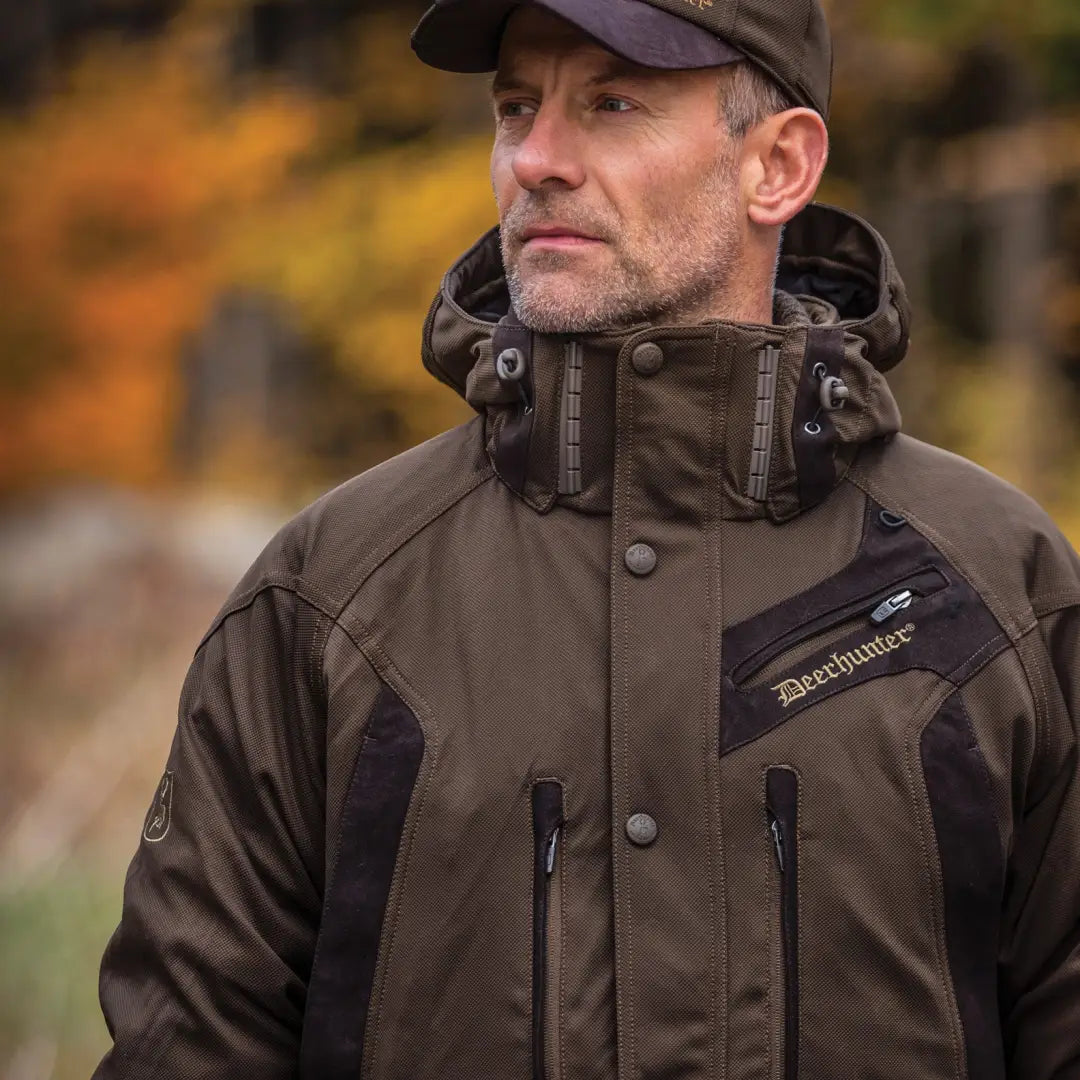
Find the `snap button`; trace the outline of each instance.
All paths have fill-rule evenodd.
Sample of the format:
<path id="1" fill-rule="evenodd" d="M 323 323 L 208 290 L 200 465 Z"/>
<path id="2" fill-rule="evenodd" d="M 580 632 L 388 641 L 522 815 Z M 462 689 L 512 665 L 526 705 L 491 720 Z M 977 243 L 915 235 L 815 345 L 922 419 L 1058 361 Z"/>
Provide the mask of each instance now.
<path id="1" fill-rule="evenodd" d="M 636 846 L 648 846 L 656 839 L 658 832 L 658 827 L 654 818 L 644 813 L 638 813 L 631 816 L 626 823 L 626 832 L 628 837 Z"/>
<path id="2" fill-rule="evenodd" d="M 655 568 L 657 557 L 655 550 L 647 544 L 637 542 L 626 550 L 624 560 L 627 567 L 634 575 L 643 576 L 648 574 Z"/>
<path id="3" fill-rule="evenodd" d="M 635 348 L 631 356 L 631 363 L 634 369 L 639 375 L 648 376 L 656 374 L 663 366 L 665 361 L 663 352 L 659 346 L 652 342 L 645 342 Z"/>

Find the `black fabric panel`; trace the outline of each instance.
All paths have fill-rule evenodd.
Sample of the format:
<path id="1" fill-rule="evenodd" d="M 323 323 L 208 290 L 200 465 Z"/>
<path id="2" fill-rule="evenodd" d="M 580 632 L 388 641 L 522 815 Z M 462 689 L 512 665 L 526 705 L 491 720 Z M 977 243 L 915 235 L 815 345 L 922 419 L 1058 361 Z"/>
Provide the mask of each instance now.
<path id="1" fill-rule="evenodd" d="M 532 790 L 532 807 L 534 850 L 533 921 L 532 1038 L 533 1080 L 545 1080 L 544 1055 L 544 1008 L 546 977 L 546 957 L 549 881 L 546 869 L 546 852 L 553 833 L 563 823 L 563 793 L 561 784 L 556 781 L 545 780 L 535 784 Z"/>
<path id="2" fill-rule="evenodd" d="M 964 1032 L 967 1060 L 967 1076 L 972 1080 L 1005 1080 L 1005 1061 L 998 1009 L 997 966 L 999 916 L 1004 888 L 1004 868 L 988 770 L 959 694 L 954 692 L 923 731 L 921 742 L 922 765 L 933 818 L 942 875 L 947 952 L 956 1000 Z"/>
<path id="3" fill-rule="evenodd" d="M 355 1080 L 360 1074 L 364 1045 L 364 1034 L 384 916 L 405 821 L 424 752 L 424 736 L 415 715 L 388 686 L 381 689 L 370 717 L 343 810 L 334 877 L 327 890 L 313 969 L 308 989 L 301 1049 L 300 1076 L 305 1080 Z"/>
<path id="4" fill-rule="evenodd" d="M 881 520 L 882 507 L 868 499 L 863 539 L 856 557 L 845 568 L 808 590 L 724 632 L 722 653 L 721 754 L 727 754 L 777 727 L 821 700 L 871 679 L 917 668 L 934 671 L 958 685 L 1008 645 L 1008 638 L 978 595 L 925 537 L 909 525 L 890 527 Z M 747 688 L 743 684 L 774 657 L 846 620 L 864 615 L 866 624 L 778 674 L 774 684 Z M 926 594 L 883 627 L 873 627 L 868 617 L 878 602 L 903 587 L 913 586 Z M 814 683 L 789 700 L 779 687 L 807 676 Z M 884 637 L 901 629 L 911 640 L 886 652 Z M 863 658 L 847 672 L 833 659 L 851 653 Z M 829 676 L 820 681 L 813 677 L 815 672 Z"/>
<path id="5" fill-rule="evenodd" d="M 519 494 L 523 494 L 526 482 L 529 450 L 535 412 L 521 403 L 497 430 L 492 462 L 498 474 L 509 487 Z M 518 325 L 512 311 L 493 331 L 493 355 L 496 359 L 502 351 L 514 347 L 522 352 L 527 366 L 522 385 L 530 403 L 534 400 L 532 369 L 532 334 L 527 328 Z"/>
<path id="6" fill-rule="evenodd" d="M 844 332 L 841 328 L 810 326 L 807 331 L 807 341 L 793 415 L 792 434 L 800 505 L 804 510 L 818 504 L 833 490 L 836 481 L 834 451 L 838 438 L 829 413 L 820 407 L 820 381 L 812 372 L 818 364 L 825 364 L 829 375 L 839 376 L 844 362 Z M 822 429 L 813 436 L 804 429 L 807 422 L 816 422 Z"/>

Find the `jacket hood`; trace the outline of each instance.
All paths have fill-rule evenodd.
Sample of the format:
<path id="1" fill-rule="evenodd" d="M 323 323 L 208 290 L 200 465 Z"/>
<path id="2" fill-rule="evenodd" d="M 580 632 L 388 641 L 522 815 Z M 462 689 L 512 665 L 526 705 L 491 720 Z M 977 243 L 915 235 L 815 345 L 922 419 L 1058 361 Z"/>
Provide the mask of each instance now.
<path id="1" fill-rule="evenodd" d="M 575 336 L 535 334 L 517 322 L 507 291 L 497 227 L 486 234 L 448 270 L 425 323 L 422 354 L 425 367 L 487 417 L 488 451 L 501 478 L 541 512 L 560 502 L 587 512 L 610 512 L 615 442 L 628 405 L 622 383 L 648 384 L 673 452 L 692 459 L 690 443 L 719 438 L 716 448 L 693 447 L 712 462 L 700 478 L 721 477 L 724 517 L 768 516 L 779 522 L 819 502 L 842 478 L 861 444 L 893 435 L 900 427 L 899 410 L 882 374 L 901 361 L 908 345 L 910 313 L 904 288 L 885 242 L 869 224 L 854 215 L 822 204 L 812 204 L 787 226 L 778 271 L 771 326 L 708 320 L 692 326 L 639 325 L 611 332 Z M 514 380 L 497 360 L 512 349 L 524 361 Z"/>

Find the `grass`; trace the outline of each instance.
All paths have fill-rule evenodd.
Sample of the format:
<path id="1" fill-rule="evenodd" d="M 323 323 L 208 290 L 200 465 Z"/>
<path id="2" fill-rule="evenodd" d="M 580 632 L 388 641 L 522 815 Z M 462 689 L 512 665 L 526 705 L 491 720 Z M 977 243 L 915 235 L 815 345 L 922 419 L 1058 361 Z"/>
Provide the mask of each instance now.
<path id="1" fill-rule="evenodd" d="M 0 894 L 0 1058 L 0 1076 L 15 1075 L 31 1080 L 87 1080 L 110 1043 L 97 1000 L 97 970 L 105 945 L 120 917 L 121 875 L 70 864 L 47 882 Z"/>

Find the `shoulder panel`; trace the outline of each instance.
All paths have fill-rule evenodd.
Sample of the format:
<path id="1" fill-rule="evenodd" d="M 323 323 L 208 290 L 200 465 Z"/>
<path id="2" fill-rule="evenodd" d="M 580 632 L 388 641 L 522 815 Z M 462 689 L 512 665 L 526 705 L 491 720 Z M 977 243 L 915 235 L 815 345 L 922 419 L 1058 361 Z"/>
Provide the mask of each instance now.
<path id="1" fill-rule="evenodd" d="M 214 625 L 266 587 L 278 586 L 293 590 L 330 618 L 336 619 L 360 586 L 378 565 L 441 514 L 494 475 L 483 445 L 483 419 L 478 417 L 382 463 L 349 480 L 317 499 L 280 529 L 234 589 Z"/>
<path id="2" fill-rule="evenodd" d="M 1068 541 L 1038 503 L 1006 481 L 962 457 L 903 435 L 884 445 L 865 449 L 847 476 L 850 480 L 884 505 L 901 514 L 927 536 L 976 589 L 1014 640 L 1029 629 L 1039 613 L 1080 601 L 1080 562 Z"/>

